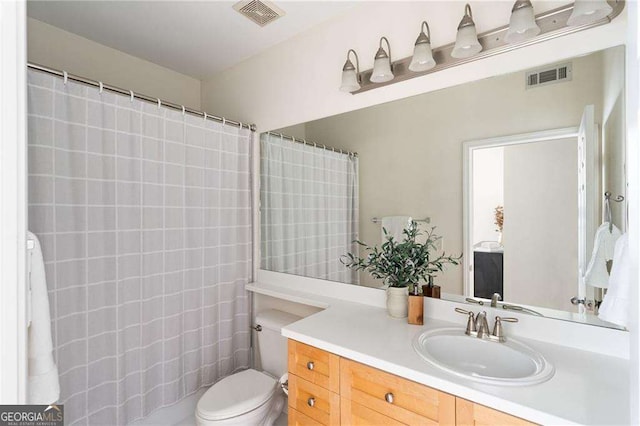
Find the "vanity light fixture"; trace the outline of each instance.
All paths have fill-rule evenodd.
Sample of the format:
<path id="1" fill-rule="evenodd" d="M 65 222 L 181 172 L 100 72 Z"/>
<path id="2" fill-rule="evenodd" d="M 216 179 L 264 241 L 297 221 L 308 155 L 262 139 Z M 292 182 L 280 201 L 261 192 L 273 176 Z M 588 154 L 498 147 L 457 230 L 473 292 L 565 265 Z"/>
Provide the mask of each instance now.
<path id="1" fill-rule="evenodd" d="M 349 49 L 346 61 L 343 67 L 342 76 L 342 82 L 340 88 L 341 91 L 348 92 L 353 92 L 361 88 L 360 84 L 361 80 L 359 66 L 359 60 L 357 54 L 354 49 Z M 355 57 L 356 64 L 355 68 L 351 61 L 349 56 L 352 52 Z"/>
<path id="2" fill-rule="evenodd" d="M 427 22 L 423 21 L 421 25 L 421 31 L 414 45 L 414 51 L 411 62 L 408 68 L 414 72 L 423 72 L 435 67 L 436 63 L 433 57 L 430 39 L 430 30 Z"/>
<path id="3" fill-rule="evenodd" d="M 389 42 L 387 38 L 383 36 L 380 40 L 380 45 L 374 59 L 374 65 L 372 74 L 369 80 L 373 83 L 382 83 L 387 82 L 393 79 L 394 75 L 392 71 L 391 50 Z M 389 53 L 384 50 L 382 44 L 383 40 L 386 42 Z"/>
<path id="4" fill-rule="evenodd" d="M 574 4 L 573 10 L 567 22 L 567 26 L 579 26 L 593 23 L 609 15 L 613 10 L 606 0 L 576 0 Z"/>
<path id="5" fill-rule="evenodd" d="M 343 84 L 340 89 L 355 95 L 395 83 L 423 76 L 450 68 L 508 52 L 548 40 L 579 32 L 609 23 L 621 14 L 628 0 L 579 0 L 539 14 L 535 17 L 531 0 L 513 0 L 512 13 L 509 25 L 492 29 L 477 35 L 470 5 L 465 4 L 465 14 L 460 22 L 455 43 L 435 47 L 431 46 L 431 36 L 428 24 L 422 21 L 420 34 L 415 42 L 413 55 L 392 62 L 389 42 L 384 36 L 380 40 L 380 46 L 375 57 L 374 67 L 357 73 L 355 78 L 360 88 L 353 84 L 344 84 L 354 80 L 354 75 L 344 75 L 345 70 L 354 72 L 352 64 L 348 60 L 343 70 Z M 387 44 L 387 52 L 383 47 L 383 39 Z M 428 59 L 433 59 L 433 66 Z"/>
<path id="6" fill-rule="evenodd" d="M 483 49 L 478 40 L 475 24 L 472 17 L 472 11 L 470 5 L 466 3 L 465 8 L 465 14 L 460 22 L 458 27 L 455 45 L 451 53 L 452 58 L 468 58 L 480 52 Z"/>
<path id="7" fill-rule="evenodd" d="M 534 10 L 530 0 L 517 0 L 513 6 L 508 30 L 505 36 L 505 41 L 508 43 L 515 43 L 527 40 L 538 35 L 541 30 L 537 24 L 535 19 Z"/>

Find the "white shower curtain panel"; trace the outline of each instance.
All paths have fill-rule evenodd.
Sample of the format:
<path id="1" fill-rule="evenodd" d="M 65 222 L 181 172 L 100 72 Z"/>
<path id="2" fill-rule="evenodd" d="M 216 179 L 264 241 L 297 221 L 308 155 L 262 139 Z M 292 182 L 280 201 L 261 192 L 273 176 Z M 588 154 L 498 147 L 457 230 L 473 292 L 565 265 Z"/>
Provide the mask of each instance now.
<path id="1" fill-rule="evenodd" d="M 321 148 L 293 142 L 264 132 L 261 136 L 261 257 L 262 269 L 354 284 L 358 283 L 357 273 L 345 267 L 339 258 L 349 252 L 358 253 L 358 245 L 354 243 L 358 236 L 358 158 Z"/>
<path id="2" fill-rule="evenodd" d="M 59 372 L 66 424 L 121 425 L 146 415 L 249 365 L 249 336 L 248 299 L 244 287 L 251 275 L 251 131 L 224 125 L 150 103 L 115 94 L 30 70 L 28 90 L 29 148 L 29 228 L 39 236 L 43 248 L 52 317 L 55 354 Z"/>

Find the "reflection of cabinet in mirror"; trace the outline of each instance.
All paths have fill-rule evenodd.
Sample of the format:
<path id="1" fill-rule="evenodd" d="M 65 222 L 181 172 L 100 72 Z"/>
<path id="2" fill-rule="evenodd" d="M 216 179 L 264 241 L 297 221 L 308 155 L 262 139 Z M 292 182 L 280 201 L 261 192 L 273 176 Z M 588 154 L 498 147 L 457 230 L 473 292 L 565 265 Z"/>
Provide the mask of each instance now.
<path id="1" fill-rule="evenodd" d="M 503 297 L 505 296 L 503 282 L 503 252 L 485 252 L 474 248 L 473 255 L 473 297 L 480 298 L 491 299 L 493 294 L 498 293 Z"/>

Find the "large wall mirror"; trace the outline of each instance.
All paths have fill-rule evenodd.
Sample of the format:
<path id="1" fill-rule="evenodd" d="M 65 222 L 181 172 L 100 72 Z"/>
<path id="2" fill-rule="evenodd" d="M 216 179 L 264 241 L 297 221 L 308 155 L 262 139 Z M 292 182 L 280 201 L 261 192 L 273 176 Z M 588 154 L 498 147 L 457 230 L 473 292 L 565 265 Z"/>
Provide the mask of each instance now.
<path id="1" fill-rule="evenodd" d="M 379 288 L 384 284 L 365 273 L 355 273 L 340 264 L 340 256 L 359 249 L 352 241 L 358 239 L 371 245 L 382 243 L 380 218 L 407 215 L 427 227 L 435 226 L 447 254 L 465 254 L 462 266 L 450 267 L 436 278 L 444 298 L 485 300 L 498 291 L 506 303 L 517 304 L 544 315 L 608 326 L 583 305 L 570 304 L 570 298 L 597 300 L 599 289 L 585 285 L 582 276 L 592 251 L 595 232 L 604 218 L 604 191 L 626 198 L 624 98 L 624 46 L 619 46 L 543 67 L 502 75 L 261 134 L 261 269 Z M 612 222 L 624 232 L 626 225 L 626 207 L 624 203 L 611 203 Z M 496 225 L 496 208 L 504 221 Z"/>

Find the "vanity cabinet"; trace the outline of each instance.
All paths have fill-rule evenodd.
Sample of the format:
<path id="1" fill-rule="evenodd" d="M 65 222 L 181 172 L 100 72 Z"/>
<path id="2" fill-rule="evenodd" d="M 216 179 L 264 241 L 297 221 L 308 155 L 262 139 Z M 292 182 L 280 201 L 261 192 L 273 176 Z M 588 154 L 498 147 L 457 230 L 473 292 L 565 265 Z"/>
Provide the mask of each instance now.
<path id="1" fill-rule="evenodd" d="M 289 425 L 340 425 L 340 357 L 329 352 L 289 339 L 288 348 L 289 395 L 288 400 L 289 408 L 288 421 Z"/>
<path id="2" fill-rule="evenodd" d="M 348 400 L 352 403 L 342 408 L 342 419 L 344 424 L 358 424 L 357 419 L 363 411 L 360 407 L 365 407 L 403 424 L 415 425 L 422 424 L 446 424 L 450 425 L 455 423 L 455 397 L 428 387 L 341 357 L 340 364 L 340 395 L 342 401 Z"/>
<path id="3" fill-rule="evenodd" d="M 323 425 L 444 425 L 503 425 L 528 426 L 534 424 L 524 420 L 454 396 L 423 385 L 290 339 L 288 343 L 289 399 L 288 425 L 292 426 Z"/>
<path id="4" fill-rule="evenodd" d="M 527 421 L 487 407 L 460 398 L 456 398 L 456 425 L 490 426 L 497 425 L 522 426 L 534 426 L 535 424 Z"/>

